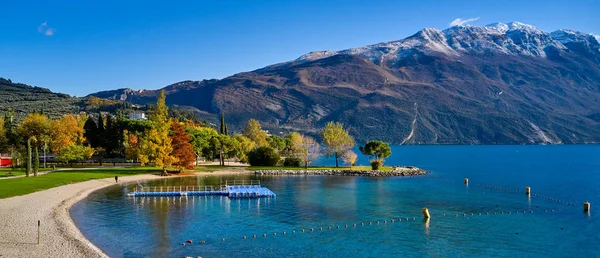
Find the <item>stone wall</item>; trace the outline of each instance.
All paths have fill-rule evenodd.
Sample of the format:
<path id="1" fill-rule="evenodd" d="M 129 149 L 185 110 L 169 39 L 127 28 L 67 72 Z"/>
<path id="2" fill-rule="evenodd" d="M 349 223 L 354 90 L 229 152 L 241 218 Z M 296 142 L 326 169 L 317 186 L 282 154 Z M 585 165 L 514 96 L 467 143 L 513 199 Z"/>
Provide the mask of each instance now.
<path id="1" fill-rule="evenodd" d="M 395 176 L 407 176 L 424 175 L 428 173 L 427 171 L 418 168 L 412 167 L 411 168 L 407 168 L 384 171 L 362 170 L 282 170 L 278 169 L 270 170 L 259 170 L 255 171 L 255 175 L 327 175 L 350 176 L 380 177 Z"/>

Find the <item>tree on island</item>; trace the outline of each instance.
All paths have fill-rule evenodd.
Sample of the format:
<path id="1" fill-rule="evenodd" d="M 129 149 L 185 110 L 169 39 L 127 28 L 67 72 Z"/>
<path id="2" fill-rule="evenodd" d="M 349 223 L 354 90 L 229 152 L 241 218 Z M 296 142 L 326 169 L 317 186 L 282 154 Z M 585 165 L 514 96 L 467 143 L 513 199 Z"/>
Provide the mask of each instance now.
<path id="1" fill-rule="evenodd" d="M 383 164 L 383 159 L 389 157 L 392 153 L 388 143 L 380 141 L 375 140 L 371 140 L 365 146 L 358 147 L 361 153 L 371 158 L 375 158 L 371 163 L 373 170 L 378 170 Z"/>
<path id="2" fill-rule="evenodd" d="M 350 150 L 348 150 L 343 154 L 341 158 L 342 158 L 343 162 L 351 166 L 355 166 L 356 165 L 357 155 L 354 151 Z"/>
<path id="3" fill-rule="evenodd" d="M 304 164 L 305 169 L 315 160 L 319 157 L 320 153 L 320 147 L 317 141 L 313 138 L 309 136 L 301 135 L 298 144 L 296 148 L 297 150 L 297 154 Z"/>
<path id="4" fill-rule="evenodd" d="M 321 136 L 323 139 L 323 143 L 325 146 L 325 153 L 327 157 L 335 156 L 336 163 L 336 167 L 339 167 L 338 159 L 347 151 L 353 148 L 355 144 L 354 138 L 350 135 L 348 131 L 344 129 L 343 124 L 338 122 L 328 122 L 325 127 L 321 132 Z"/>

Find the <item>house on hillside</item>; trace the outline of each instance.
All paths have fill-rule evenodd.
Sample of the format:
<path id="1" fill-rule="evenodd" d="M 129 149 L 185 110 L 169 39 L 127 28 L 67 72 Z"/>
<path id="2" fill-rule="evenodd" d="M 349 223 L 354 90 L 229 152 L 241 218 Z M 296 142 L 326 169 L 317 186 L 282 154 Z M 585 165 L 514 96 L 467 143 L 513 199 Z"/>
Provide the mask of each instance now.
<path id="1" fill-rule="evenodd" d="M 137 112 L 129 114 L 129 119 L 138 120 L 145 120 L 147 119 L 145 113 L 143 112 Z"/>

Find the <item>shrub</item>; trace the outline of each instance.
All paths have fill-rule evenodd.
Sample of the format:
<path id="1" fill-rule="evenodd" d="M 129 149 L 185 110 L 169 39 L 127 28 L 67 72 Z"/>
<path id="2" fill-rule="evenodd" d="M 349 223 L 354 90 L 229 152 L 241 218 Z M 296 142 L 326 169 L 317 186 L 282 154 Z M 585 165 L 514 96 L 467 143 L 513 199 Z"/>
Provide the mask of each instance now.
<path id="1" fill-rule="evenodd" d="M 382 166 L 383 168 L 383 161 L 381 160 L 372 160 L 371 162 L 371 166 L 373 170 L 379 170 Z"/>
<path id="2" fill-rule="evenodd" d="M 302 160 L 300 158 L 294 157 L 287 157 L 285 160 L 283 165 L 285 166 L 292 167 L 300 167 L 302 163 Z"/>
<path id="3" fill-rule="evenodd" d="M 276 166 L 280 159 L 280 155 L 277 150 L 271 147 L 267 146 L 263 146 L 257 148 L 253 150 L 248 153 L 248 160 L 251 166 Z"/>

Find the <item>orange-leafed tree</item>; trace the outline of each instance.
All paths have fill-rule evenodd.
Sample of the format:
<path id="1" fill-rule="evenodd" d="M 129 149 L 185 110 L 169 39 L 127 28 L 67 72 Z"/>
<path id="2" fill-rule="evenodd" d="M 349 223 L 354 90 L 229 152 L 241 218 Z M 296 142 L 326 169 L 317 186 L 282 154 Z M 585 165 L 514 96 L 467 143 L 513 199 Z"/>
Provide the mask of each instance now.
<path id="1" fill-rule="evenodd" d="M 171 131 L 170 135 L 172 148 L 171 156 L 175 157 L 178 160 L 172 165 L 189 169 L 193 169 L 195 166 L 194 164 L 196 156 L 195 156 L 193 147 L 190 142 L 191 141 L 190 137 L 184 128 L 184 125 L 174 118 L 171 123 Z"/>

